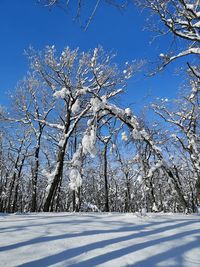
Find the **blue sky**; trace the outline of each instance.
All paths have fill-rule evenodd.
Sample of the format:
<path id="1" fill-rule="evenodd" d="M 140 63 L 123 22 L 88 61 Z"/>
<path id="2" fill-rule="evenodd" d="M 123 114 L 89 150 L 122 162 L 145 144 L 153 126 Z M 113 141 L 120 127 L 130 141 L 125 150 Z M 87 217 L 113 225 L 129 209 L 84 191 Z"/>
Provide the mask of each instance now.
<path id="1" fill-rule="evenodd" d="M 143 13 L 135 7 L 130 7 L 126 12 L 122 13 L 106 4 L 102 4 L 99 8 L 95 17 L 87 31 L 85 33 L 79 25 L 73 21 L 73 8 L 68 16 L 61 10 L 57 8 L 52 10 L 43 8 L 34 2 L 34 0 L 0 0 L 0 32 L 1 36 L 0 40 L 0 105 L 9 105 L 7 91 L 12 92 L 19 80 L 23 78 L 28 70 L 28 66 L 26 58 L 23 51 L 31 45 L 36 49 L 40 50 L 46 45 L 55 45 L 60 50 L 67 45 L 73 48 L 79 47 L 82 50 L 86 51 L 100 45 L 107 51 L 113 51 L 117 53 L 116 62 L 119 63 L 136 59 L 146 59 L 153 62 L 159 54 L 167 49 L 169 43 L 169 39 L 157 39 L 152 45 L 150 42 L 154 33 L 144 30 L 148 13 Z M 130 81 L 127 94 L 123 98 L 122 105 L 135 104 L 136 109 L 140 108 L 153 97 L 157 96 L 170 98 L 175 96 L 183 81 L 174 74 L 174 69 L 180 63 L 176 63 L 171 65 L 163 72 L 151 78 L 146 78 L 143 72 Z M 143 100 L 148 94 L 152 95 L 149 99 Z"/>

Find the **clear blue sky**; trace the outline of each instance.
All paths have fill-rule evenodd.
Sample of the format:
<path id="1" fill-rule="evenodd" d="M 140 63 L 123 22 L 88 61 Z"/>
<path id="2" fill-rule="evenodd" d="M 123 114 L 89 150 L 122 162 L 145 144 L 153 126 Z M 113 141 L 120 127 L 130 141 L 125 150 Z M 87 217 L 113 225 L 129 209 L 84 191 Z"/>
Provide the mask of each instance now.
<path id="1" fill-rule="evenodd" d="M 98 10 L 95 17 L 87 31 L 83 32 L 79 25 L 73 21 L 72 14 L 68 16 L 61 10 L 57 8 L 50 11 L 50 10 L 41 7 L 32 0 L 1 0 L 0 3 L 0 99 L 0 105 L 8 105 L 8 100 L 7 91 L 13 91 L 17 83 L 26 73 L 28 69 L 27 61 L 23 51 L 31 45 L 36 49 L 41 49 L 46 45 L 51 45 L 55 44 L 59 50 L 66 46 L 73 48 L 79 47 L 82 50 L 88 50 L 101 44 L 106 51 L 113 51 L 117 53 L 116 60 L 119 64 L 127 60 L 142 59 L 155 60 L 156 56 L 165 51 L 168 39 L 160 39 L 151 44 L 150 41 L 153 34 L 147 30 L 143 30 L 147 16 L 143 13 L 134 7 L 129 8 L 126 12 L 122 14 L 117 10 L 108 5 L 102 4 Z M 129 103 L 137 103 L 141 108 L 143 97 L 150 93 L 153 97 L 157 96 L 170 98 L 175 96 L 182 81 L 173 74 L 174 67 L 178 65 L 176 63 L 170 66 L 163 72 L 152 78 L 145 78 L 144 73 L 139 75 L 134 79 L 130 81 L 127 94 L 123 99 L 125 107 Z"/>

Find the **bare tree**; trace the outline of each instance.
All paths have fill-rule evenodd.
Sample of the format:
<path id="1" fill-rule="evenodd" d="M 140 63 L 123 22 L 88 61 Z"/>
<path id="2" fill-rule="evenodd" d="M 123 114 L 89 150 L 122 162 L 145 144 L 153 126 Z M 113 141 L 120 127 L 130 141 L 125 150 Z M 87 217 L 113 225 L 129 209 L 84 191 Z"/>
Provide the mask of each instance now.
<path id="1" fill-rule="evenodd" d="M 103 118 L 105 119 L 101 120 L 101 125 L 99 125 L 99 131 L 98 138 L 103 145 L 103 174 L 104 178 L 105 198 L 105 211 L 108 212 L 109 212 L 110 208 L 109 201 L 109 190 L 108 171 L 108 150 L 110 145 L 112 145 L 112 139 L 116 137 L 115 136 L 118 131 L 117 127 L 116 126 L 116 121 L 115 119 L 112 123 L 112 117 L 108 116 L 108 118 Z M 107 135 L 103 134 L 103 132 L 107 132 Z"/>
<path id="2" fill-rule="evenodd" d="M 177 59 L 183 57 L 190 55 L 196 55 L 196 63 L 187 63 L 191 71 L 198 79 L 200 78 L 199 71 L 199 67 L 198 60 L 200 53 L 200 26 L 199 22 L 200 18 L 200 4 L 199 0 L 180 0 L 176 1 L 170 0 L 164 1 L 166 0 L 157 1 L 159 0 L 137 0 L 136 2 L 140 7 L 149 9 L 152 13 L 152 14 L 157 16 L 159 20 L 152 20 L 150 28 L 159 34 L 157 36 L 161 38 L 169 33 L 174 39 L 178 38 L 181 42 L 180 49 L 173 50 L 172 47 L 169 52 L 160 54 L 160 63 L 156 70 L 151 74 L 154 74 L 158 71 L 163 70 L 168 64 Z"/>
<path id="3" fill-rule="evenodd" d="M 5 115 L 4 118 L 5 121 L 13 123 L 20 124 L 21 127 L 25 127 L 28 133 L 30 133 L 31 137 L 32 144 L 35 143 L 35 145 L 32 149 L 32 158 L 33 160 L 31 168 L 32 170 L 32 175 L 31 210 L 33 212 L 37 211 L 37 185 L 39 169 L 40 161 L 41 140 L 43 135 L 44 129 L 46 125 L 43 123 L 47 118 L 53 107 L 53 102 L 50 102 L 47 91 L 43 88 L 41 88 L 40 82 L 36 80 L 34 76 L 29 76 L 20 82 L 17 87 L 15 96 L 12 96 L 13 104 L 12 115 Z"/>
<path id="4" fill-rule="evenodd" d="M 97 122 L 96 115 L 100 108 L 102 97 L 105 101 L 122 92 L 122 91 L 127 79 L 131 77 L 133 70 L 130 64 L 126 66 L 127 71 L 119 73 L 115 65 L 110 64 L 111 56 L 105 54 L 101 48 L 97 48 L 93 51 L 88 53 L 78 53 L 78 49 L 73 51 L 68 48 L 66 48 L 58 59 L 55 53 L 55 48 L 54 47 L 47 47 L 43 55 L 42 56 L 36 53 L 32 50 L 29 55 L 31 60 L 32 67 L 37 74 L 39 79 L 46 83 L 52 92 L 53 96 L 59 105 L 62 106 L 62 112 L 57 119 L 57 123 L 53 123 L 40 119 L 35 121 L 39 121 L 49 127 L 58 129 L 60 132 L 60 140 L 58 145 L 57 162 L 53 174 L 51 174 L 51 181 L 47 189 L 47 195 L 44 206 L 44 211 L 49 211 L 50 207 L 54 200 L 58 185 L 62 175 L 65 155 L 68 142 L 81 120 L 87 117 L 91 119 L 89 125 L 86 130 L 85 136 L 90 139 L 94 129 L 93 128 Z"/>
<path id="5" fill-rule="evenodd" d="M 10 153 L 8 154 L 8 158 L 11 163 L 8 176 L 7 177 L 5 185 L 4 193 L 6 196 L 2 209 L 7 212 L 15 212 L 16 210 L 16 206 L 18 195 L 19 184 L 21 181 L 22 169 L 24 168 L 24 164 L 25 160 L 28 156 L 28 150 L 30 146 L 31 142 L 30 141 L 30 133 L 26 131 L 25 127 L 24 129 L 21 129 L 21 131 L 16 133 L 16 137 L 15 135 L 13 139 L 10 134 L 9 136 L 8 134 L 8 141 Z M 9 169 L 9 163 L 7 160 L 7 166 Z"/>
<path id="6" fill-rule="evenodd" d="M 125 9 L 130 1 L 131 0 L 102 0 L 104 1 L 98 0 L 93 1 L 77 0 L 73 1 L 67 0 L 37 0 L 38 3 L 45 7 L 50 8 L 58 7 L 68 13 L 70 10 L 70 13 L 75 13 L 74 15 L 74 19 L 79 22 L 82 27 L 86 31 L 94 18 L 99 6 L 103 3 L 111 5 L 121 11 Z"/>
<path id="7" fill-rule="evenodd" d="M 158 104 L 154 103 L 152 106 L 153 110 L 166 122 L 176 129 L 177 129 L 177 133 L 173 133 L 171 138 L 175 138 L 176 142 L 180 144 L 182 148 L 189 156 L 189 160 L 191 161 L 193 168 L 194 179 L 196 180 L 196 185 L 197 197 L 200 202 L 200 163 L 199 159 L 200 143 L 200 134 L 199 121 L 200 113 L 199 100 L 198 83 L 192 83 L 192 90 L 187 96 L 180 100 L 180 99 L 175 100 L 175 109 L 167 107 L 167 103 L 165 101 Z"/>

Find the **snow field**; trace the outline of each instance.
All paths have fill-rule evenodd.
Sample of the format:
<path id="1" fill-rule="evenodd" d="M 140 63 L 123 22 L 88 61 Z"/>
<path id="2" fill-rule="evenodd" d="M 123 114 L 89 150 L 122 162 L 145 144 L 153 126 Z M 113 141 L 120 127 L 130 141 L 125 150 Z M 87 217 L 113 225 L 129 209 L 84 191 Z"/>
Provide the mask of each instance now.
<path id="1" fill-rule="evenodd" d="M 35 214 L 31 213 L 26 215 L 18 215 L 18 214 L 6 215 L 0 214 L 0 266 L 6 267 L 23 266 L 81 266 L 85 267 L 102 266 L 131 266 L 138 267 L 169 266 L 200 267 L 200 217 L 196 215 L 153 214 L 142 216 L 138 214 L 98 213 L 41 213 Z"/>

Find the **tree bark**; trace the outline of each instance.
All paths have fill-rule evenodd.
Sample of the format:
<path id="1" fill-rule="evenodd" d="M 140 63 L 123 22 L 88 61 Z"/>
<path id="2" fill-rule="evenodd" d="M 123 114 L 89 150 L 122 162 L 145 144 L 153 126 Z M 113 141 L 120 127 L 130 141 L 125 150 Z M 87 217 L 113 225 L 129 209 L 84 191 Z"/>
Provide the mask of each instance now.
<path id="1" fill-rule="evenodd" d="M 44 208 L 43 211 L 45 212 L 49 212 L 50 210 L 50 208 L 53 198 L 54 195 L 59 183 L 62 176 L 63 166 L 63 164 L 65 153 L 67 142 L 67 140 L 66 140 L 63 146 L 59 149 L 57 161 L 56 168 L 56 172 L 49 190 L 48 195 L 46 199 L 44 204 Z"/>
<path id="2" fill-rule="evenodd" d="M 179 197 L 179 199 L 184 209 L 188 208 L 188 204 L 184 197 L 184 196 L 180 187 L 174 176 L 174 175 L 170 169 L 165 168 L 165 170 L 170 178 L 172 179 L 175 189 Z"/>
<path id="3" fill-rule="evenodd" d="M 36 212 L 37 210 L 37 183 L 38 179 L 39 163 L 39 158 L 40 148 L 40 144 L 41 134 L 40 134 L 37 141 L 35 152 L 34 158 L 35 160 L 35 164 L 32 180 L 32 191 L 31 208 L 31 212 Z"/>
<path id="4" fill-rule="evenodd" d="M 19 182 L 21 175 L 25 159 L 25 156 L 24 156 L 20 165 L 18 174 L 17 179 L 17 183 L 15 189 L 14 198 L 12 207 L 12 211 L 13 213 L 16 212 L 16 208 L 18 196 Z"/>
<path id="5" fill-rule="evenodd" d="M 107 156 L 107 144 L 105 144 L 104 148 L 104 152 L 103 156 L 104 158 L 104 174 L 105 190 L 105 211 L 108 212 L 109 212 L 109 197 L 108 182 L 107 167 L 108 167 Z"/>

